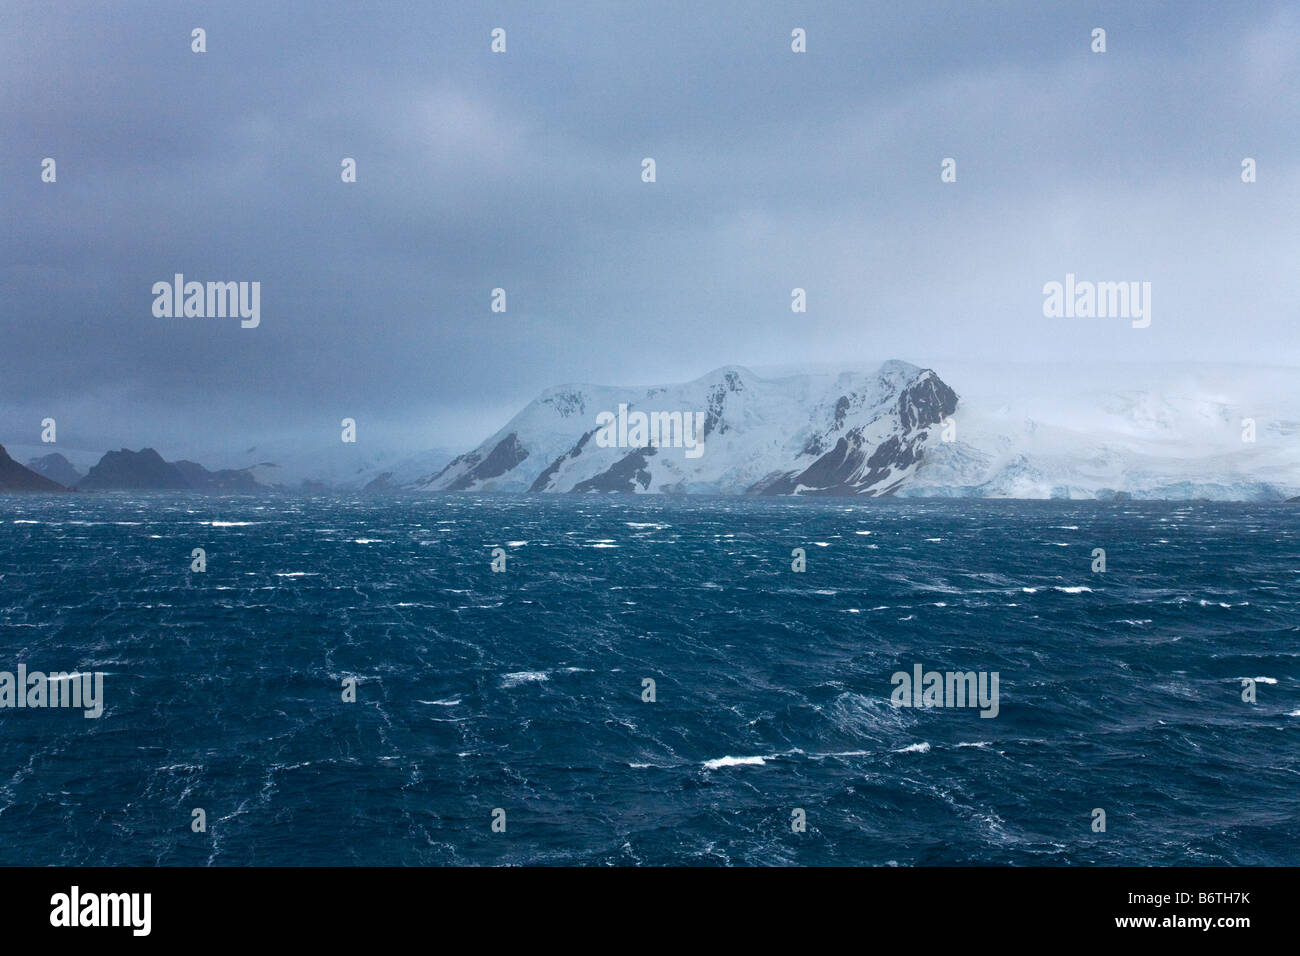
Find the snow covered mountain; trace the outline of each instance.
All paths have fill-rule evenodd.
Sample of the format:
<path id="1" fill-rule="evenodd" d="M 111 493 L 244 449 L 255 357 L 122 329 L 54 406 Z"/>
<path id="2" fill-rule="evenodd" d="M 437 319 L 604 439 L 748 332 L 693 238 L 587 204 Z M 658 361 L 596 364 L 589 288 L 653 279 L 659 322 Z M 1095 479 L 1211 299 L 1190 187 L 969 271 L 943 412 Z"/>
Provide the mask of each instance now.
<path id="1" fill-rule="evenodd" d="M 587 492 L 1035 498 L 1278 500 L 1300 497 L 1300 369 L 1216 364 L 1081 363 L 981 365 L 945 361 L 937 373 L 898 360 L 863 369 L 756 371 L 730 365 L 686 384 L 648 387 L 562 386 L 548 389 L 479 447 L 454 459 L 438 449 L 412 455 L 409 442 L 367 435 L 364 443 L 322 442 L 317 438 L 273 439 L 231 456 L 229 449 L 206 449 L 197 457 L 215 472 L 183 460 L 172 463 L 188 471 L 185 486 L 210 490 L 387 491 Z M 59 462 L 86 475 L 101 461 L 101 454 L 58 445 Z M 53 445 L 10 445 L 15 460 L 51 461 Z"/>
<path id="2" fill-rule="evenodd" d="M 892 360 L 873 370 L 760 375 L 740 367 L 725 367 L 687 384 L 641 388 L 571 385 L 549 389 L 483 444 L 415 484 L 416 489 L 524 492 L 615 491 L 662 493 L 899 495 L 935 497 L 1282 500 L 1300 495 L 1300 369 L 1182 364 L 942 365 L 942 374 Z M 667 442 L 648 447 L 631 422 L 636 413 L 680 413 L 687 436 L 701 438 L 699 449 Z"/>
<path id="3" fill-rule="evenodd" d="M 724 367 L 686 384 L 650 387 L 561 386 L 547 390 L 486 442 L 415 485 L 422 490 L 530 492 L 611 491 L 663 493 L 770 494 L 891 494 L 915 472 L 934 436 L 934 426 L 955 410 L 958 396 L 933 373 L 898 360 L 869 371 L 798 375 L 766 380 L 741 367 Z M 638 433 L 637 416 L 650 425 Z"/>
<path id="4" fill-rule="evenodd" d="M 969 366 L 945 362 L 943 372 L 963 396 L 954 416 L 955 440 L 930 447 L 923 467 L 899 494 L 910 496 L 960 496 L 1028 498 L 1111 498 L 1118 495 L 1152 499 L 1278 500 L 1300 495 L 1300 369 L 1206 364 L 1143 365 L 1119 362 L 1107 364 Z"/>

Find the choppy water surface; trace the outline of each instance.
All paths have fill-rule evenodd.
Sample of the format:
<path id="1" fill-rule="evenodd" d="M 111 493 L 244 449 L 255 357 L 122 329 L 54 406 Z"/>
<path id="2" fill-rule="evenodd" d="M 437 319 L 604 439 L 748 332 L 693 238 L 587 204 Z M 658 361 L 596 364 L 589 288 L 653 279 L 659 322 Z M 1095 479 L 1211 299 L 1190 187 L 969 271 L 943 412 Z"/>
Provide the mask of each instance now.
<path id="1" fill-rule="evenodd" d="M 0 709 L 0 864 L 921 864 L 958 863 L 1293 864 L 1300 862 L 1300 511 L 1293 506 L 1152 503 L 690 499 L 610 497 L 290 498 L 82 495 L 0 498 L 0 670 L 104 671 L 105 715 L 86 720 L 79 711 Z M 892 673 L 924 669 L 999 672 L 1000 711 L 992 720 L 971 709 L 892 707 Z M 1258 702 L 1243 703 L 1241 678 L 1257 679 Z M 189 570 L 194 547 L 207 549 L 207 572 Z M 807 573 L 791 572 L 793 548 L 807 549 Z M 1092 549 L 1107 549 L 1107 573 L 1092 573 Z M 1091 832 L 1092 809 L 1107 811 L 1107 832 Z M 191 832 L 191 810 L 206 810 L 207 832 Z M 806 810 L 807 833 L 791 832 L 793 809 Z M 508 553 L 505 574 L 489 567 L 495 547 Z M 357 703 L 341 701 L 347 677 L 357 678 Z M 493 809 L 506 810 L 506 833 L 491 832 Z M 642 702 L 643 678 L 656 681 L 656 703 Z"/>

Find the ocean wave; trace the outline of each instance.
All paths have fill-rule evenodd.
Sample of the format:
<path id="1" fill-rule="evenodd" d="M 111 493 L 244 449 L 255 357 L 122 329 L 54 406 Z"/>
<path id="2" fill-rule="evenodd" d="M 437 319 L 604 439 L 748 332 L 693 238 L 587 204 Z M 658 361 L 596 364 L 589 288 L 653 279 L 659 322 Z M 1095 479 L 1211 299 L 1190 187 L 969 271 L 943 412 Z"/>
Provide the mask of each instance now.
<path id="1" fill-rule="evenodd" d="M 767 760 L 774 759 L 774 755 L 767 756 L 750 756 L 740 757 L 726 756 L 705 761 L 702 766 L 707 770 L 714 770 L 728 767 L 741 766 L 764 766 Z"/>
<path id="2" fill-rule="evenodd" d="M 525 683 L 549 681 L 550 677 L 549 673 L 544 671 L 525 671 L 504 674 L 501 678 L 502 686 L 508 688 L 518 686 Z"/>

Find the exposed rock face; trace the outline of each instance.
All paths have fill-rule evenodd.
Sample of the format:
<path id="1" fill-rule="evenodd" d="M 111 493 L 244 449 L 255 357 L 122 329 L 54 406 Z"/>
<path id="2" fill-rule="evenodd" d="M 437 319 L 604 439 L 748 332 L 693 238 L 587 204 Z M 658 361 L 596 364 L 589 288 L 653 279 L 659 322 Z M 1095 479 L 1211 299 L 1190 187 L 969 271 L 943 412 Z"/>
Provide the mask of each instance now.
<path id="1" fill-rule="evenodd" d="M 74 487 L 83 476 L 62 454 L 56 452 L 29 461 L 27 467 L 33 471 L 50 479 L 67 488 Z"/>
<path id="2" fill-rule="evenodd" d="M 596 491 L 609 492 L 635 492 L 648 490 L 652 477 L 647 467 L 649 458 L 657 453 L 658 449 L 649 447 L 631 452 L 608 469 L 600 474 L 576 484 L 572 490 L 576 492 Z"/>
<path id="3" fill-rule="evenodd" d="M 895 431 L 882 441 L 875 441 L 879 433 L 870 427 L 875 421 L 850 428 L 837 438 L 833 448 L 820 456 L 801 472 L 770 476 L 749 489 L 753 493 L 772 495 L 789 494 L 833 495 L 858 494 L 887 495 L 896 490 L 906 479 L 922 458 L 922 448 L 929 436 L 930 429 L 956 410 L 957 395 L 931 372 L 925 372 L 901 391 L 894 406 Z M 805 448 L 807 453 L 815 454 L 833 437 L 836 430 L 843 429 L 857 397 L 842 396 L 837 402 L 831 428 L 813 437 Z"/>
<path id="4" fill-rule="evenodd" d="M 3 446 L 0 446 L 0 492 L 61 492 L 69 490 L 57 482 L 23 466 L 11 458 Z"/>
<path id="5" fill-rule="evenodd" d="M 569 385 L 548 390 L 481 446 L 454 459 L 444 469 L 415 484 L 417 488 L 435 491 L 483 491 L 861 495 L 889 494 L 907 481 L 921 460 L 937 425 L 957 408 L 957 396 L 934 372 L 893 360 L 871 371 L 764 379 L 741 367 L 724 367 L 691 383 L 647 388 L 621 388 Z M 651 423 L 648 439 L 627 424 L 638 415 Z"/>
<path id="6" fill-rule="evenodd" d="M 189 490 L 192 486 L 177 467 L 164 461 L 153 448 L 145 448 L 137 453 L 126 449 L 106 453 L 77 486 L 78 490 Z"/>
<path id="7" fill-rule="evenodd" d="M 528 451 L 519 443 L 518 436 L 512 432 L 496 444 L 487 456 L 480 461 L 476 459 L 470 468 L 462 473 L 448 490 L 461 490 L 469 487 L 478 482 L 483 482 L 499 476 L 514 468 L 528 457 Z"/>

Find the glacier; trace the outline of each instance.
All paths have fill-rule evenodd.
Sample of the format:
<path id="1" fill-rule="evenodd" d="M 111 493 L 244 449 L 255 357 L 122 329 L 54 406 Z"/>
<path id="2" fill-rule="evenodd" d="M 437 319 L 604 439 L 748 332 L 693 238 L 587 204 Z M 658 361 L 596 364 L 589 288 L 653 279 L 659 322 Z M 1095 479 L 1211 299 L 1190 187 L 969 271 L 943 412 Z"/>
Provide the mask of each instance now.
<path id="1" fill-rule="evenodd" d="M 1242 501 L 1284 500 L 1300 494 L 1300 374 L 1294 368 L 1204 363 L 1120 363 L 946 364 L 943 371 L 962 393 L 962 403 L 953 416 L 955 439 L 930 446 L 923 469 L 898 494 L 925 497 L 957 497 L 1109 499 L 1127 497 L 1139 499 Z"/>

